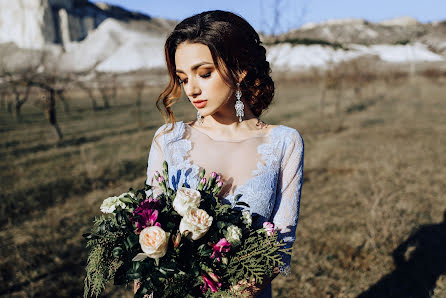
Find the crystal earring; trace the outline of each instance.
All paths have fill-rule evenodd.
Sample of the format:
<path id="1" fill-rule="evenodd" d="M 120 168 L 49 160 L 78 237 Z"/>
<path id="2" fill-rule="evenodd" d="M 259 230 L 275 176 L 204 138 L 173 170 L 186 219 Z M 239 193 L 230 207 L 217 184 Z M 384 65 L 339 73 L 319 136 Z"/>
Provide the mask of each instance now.
<path id="1" fill-rule="evenodd" d="M 202 117 L 199 111 L 197 111 L 197 121 L 199 125 L 202 125 L 202 118 L 201 120 Z"/>
<path id="2" fill-rule="evenodd" d="M 237 83 L 237 89 L 235 93 L 237 100 L 235 105 L 236 115 L 238 118 L 239 116 L 239 122 L 242 122 L 242 118 L 244 117 L 244 105 L 242 101 L 240 100 L 242 95 L 242 93 L 240 89 L 240 85 L 241 84 Z"/>

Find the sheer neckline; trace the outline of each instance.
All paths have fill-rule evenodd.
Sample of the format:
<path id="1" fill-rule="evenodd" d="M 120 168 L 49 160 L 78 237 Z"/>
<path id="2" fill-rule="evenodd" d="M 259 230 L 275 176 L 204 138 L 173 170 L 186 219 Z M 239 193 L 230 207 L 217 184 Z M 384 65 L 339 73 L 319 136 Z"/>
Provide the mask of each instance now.
<path id="1" fill-rule="evenodd" d="M 246 138 L 239 140 L 233 140 L 217 139 L 212 137 L 206 133 L 195 127 L 194 127 L 187 123 L 182 121 L 184 125 L 203 135 L 216 142 L 238 143 L 240 143 L 258 138 L 269 138 L 273 130 L 279 127 L 281 125 L 275 125 L 277 126 L 270 125 L 269 131 L 268 132 L 261 135 L 257 135 Z"/>
<path id="2" fill-rule="evenodd" d="M 264 136 L 268 138 L 266 141 L 258 145 L 256 150 L 261 156 L 261 160 L 257 163 L 257 167 L 252 172 L 250 177 L 242 184 L 232 187 L 232 192 L 230 191 L 220 196 L 224 199 L 229 201 L 229 198 L 234 198 L 236 194 L 241 193 L 246 189 L 244 188 L 249 188 L 251 184 L 269 168 L 271 167 L 274 162 L 273 160 L 278 157 L 270 154 L 275 150 L 273 148 L 278 144 L 274 144 L 277 142 L 275 135 L 283 125 L 279 125 L 275 126 L 272 126 L 269 132 Z M 193 168 L 197 176 L 201 166 L 191 162 L 188 158 L 189 151 L 193 148 L 190 139 L 185 138 L 186 130 L 185 128 L 188 127 L 197 130 L 197 129 L 192 127 L 188 124 L 183 121 L 179 121 L 180 125 L 180 136 L 182 140 L 188 144 L 187 146 L 181 154 L 182 161 L 187 168 Z M 207 134 L 200 132 L 205 135 L 210 138 Z"/>

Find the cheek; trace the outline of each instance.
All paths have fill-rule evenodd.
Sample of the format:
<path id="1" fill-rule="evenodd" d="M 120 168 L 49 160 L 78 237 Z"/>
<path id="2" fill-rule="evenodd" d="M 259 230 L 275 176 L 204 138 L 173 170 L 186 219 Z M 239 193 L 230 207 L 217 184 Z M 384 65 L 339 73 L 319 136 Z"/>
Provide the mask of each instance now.
<path id="1" fill-rule="evenodd" d="M 211 80 L 208 83 L 208 90 L 217 98 L 221 100 L 226 100 L 231 93 L 232 91 L 230 87 L 222 80 L 219 78 L 215 78 L 217 79 Z"/>

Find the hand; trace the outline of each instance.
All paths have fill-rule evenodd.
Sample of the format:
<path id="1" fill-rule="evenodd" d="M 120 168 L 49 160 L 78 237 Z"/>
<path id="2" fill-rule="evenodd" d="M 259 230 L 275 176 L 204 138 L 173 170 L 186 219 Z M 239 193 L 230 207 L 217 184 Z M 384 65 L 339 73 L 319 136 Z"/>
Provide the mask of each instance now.
<path id="1" fill-rule="evenodd" d="M 136 293 L 140 287 L 141 286 L 141 282 L 138 281 L 140 280 L 134 280 L 134 284 L 133 291 L 135 295 Z"/>
<path id="2" fill-rule="evenodd" d="M 141 286 L 141 282 L 138 280 L 134 280 L 134 284 L 133 291 L 135 295 L 136 293 L 140 287 Z M 153 294 L 152 292 L 149 296 L 149 294 L 146 294 L 142 297 L 147 298 L 153 298 Z"/>
<path id="3" fill-rule="evenodd" d="M 252 279 L 250 283 L 248 280 L 242 280 L 238 282 L 235 286 L 230 286 L 230 291 L 237 297 L 254 297 L 256 293 L 260 290 L 257 286 L 255 282 L 255 279 Z"/>

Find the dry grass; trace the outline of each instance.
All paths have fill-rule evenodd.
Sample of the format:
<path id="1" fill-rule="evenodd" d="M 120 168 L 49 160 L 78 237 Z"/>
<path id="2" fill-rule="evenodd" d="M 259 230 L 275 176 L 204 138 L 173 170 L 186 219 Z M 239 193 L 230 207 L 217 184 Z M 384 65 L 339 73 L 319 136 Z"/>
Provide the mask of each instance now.
<path id="1" fill-rule="evenodd" d="M 446 170 L 445 150 L 446 118 L 445 85 L 422 78 L 410 84 L 404 79 L 390 82 L 374 81 L 361 90 L 361 99 L 356 98 L 354 90 L 346 84 L 342 89 L 341 112 L 336 112 L 335 98 L 340 92 L 328 92 L 323 116 L 319 111 L 319 84 L 310 80 L 297 84 L 293 81 L 278 82 L 275 102 L 263 118 L 266 122 L 284 124 L 298 129 L 305 140 L 305 162 L 300 221 L 293 253 L 293 273 L 287 278 L 280 277 L 273 281 L 274 294 L 280 297 L 356 297 L 395 269 L 391 253 L 422 225 L 440 223 L 446 207 L 444 201 Z M 147 155 L 154 131 L 163 121 L 152 103 L 160 89 L 153 88 L 146 93 L 143 105 L 143 126 L 137 123 L 133 94 L 121 94 L 110 110 L 91 112 L 89 100 L 71 98 L 72 113 L 67 115 L 60 111 L 60 124 L 66 140 L 59 144 L 40 111 L 30 105 L 24 106 L 23 123 L 15 123 L 6 111 L 0 111 L 0 169 L 1 202 L 0 207 L 0 295 L 15 297 L 79 297 L 82 293 L 84 268 L 87 253 L 81 234 L 87 231 L 93 217 L 99 214 L 99 205 L 104 198 L 142 184 L 144 180 Z M 176 106 L 177 119 L 193 118 L 194 110 L 185 101 Z M 446 278 L 443 274 L 437 281 L 434 297 L 446 297 Z M 112 297 L 131 296 L 130 289 L 117 289 L 111 286 L 104 295 Z"/>

